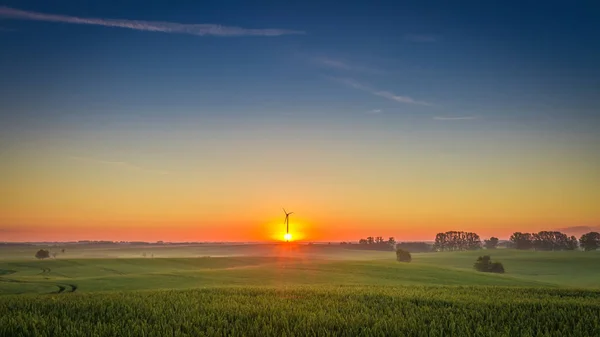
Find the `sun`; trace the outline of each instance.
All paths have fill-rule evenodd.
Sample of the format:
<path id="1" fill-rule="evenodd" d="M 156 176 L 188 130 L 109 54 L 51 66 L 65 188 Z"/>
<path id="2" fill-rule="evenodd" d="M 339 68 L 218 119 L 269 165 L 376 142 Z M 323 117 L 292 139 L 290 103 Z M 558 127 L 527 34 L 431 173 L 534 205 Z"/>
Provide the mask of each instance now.
<path id="1" fill-rule="evenodd" d="M 284 240 L 287 241 L 291 241 L 292 237 L 293 236 L 289 233 L 286 233 L 284 236 Z"/>

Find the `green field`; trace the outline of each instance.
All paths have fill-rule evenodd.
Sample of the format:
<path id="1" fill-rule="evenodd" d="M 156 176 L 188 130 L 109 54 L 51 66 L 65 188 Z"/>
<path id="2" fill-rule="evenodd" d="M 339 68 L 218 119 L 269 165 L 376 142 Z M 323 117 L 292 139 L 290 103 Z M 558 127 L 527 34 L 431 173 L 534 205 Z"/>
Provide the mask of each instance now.
<path id="1" fill-rule="evenodd" d="M 413 263 L 397 263 L 393 252 L 352 250 L 334 245 L 213 245 L 167 246 L 68 246 L 65 254 L 59 254 L 56 259 L 36 260 L 33 256 L 38 247 L 0 247 L 0 336 L 103 336 L 126 335 L 134 336 L 263 335 L 332 335 L 515 336 L 600 336 L 600 252 L 540 252 L 497 249 L 491 252 L 492 258 L 505 264 L 506 274 L 501 275 L 475 272 L 471 266 L 482 252 L 413 253 Z"/>

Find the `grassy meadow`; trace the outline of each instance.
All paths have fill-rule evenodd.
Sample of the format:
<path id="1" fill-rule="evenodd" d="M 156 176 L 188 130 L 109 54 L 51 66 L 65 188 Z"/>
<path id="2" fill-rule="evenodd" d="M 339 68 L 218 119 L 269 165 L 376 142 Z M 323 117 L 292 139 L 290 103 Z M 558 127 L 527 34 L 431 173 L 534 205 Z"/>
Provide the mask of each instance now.
<path id="1" fill-rule="evenodd" d="M 297 244 L 247 245 L 202 244 L 185 246 L 112 246 L 72 245 L 54 259 L 38 260 L 33 257 L 38 247 L 24 246 L 0 247 L 0 336 L 115 336 L 165 336 L 238 335 L 259 336 L 307 335 L 508 336 L 600 336 L 600 252 L 541 252 L 498 249 L 487 253 L 504 264 L 506 274 L 478 273 L 471 267 L 481 252 L 414 253 L 412 263 L 397 263 L 393 252 L 367 251 L 346 249 L 339 245 L 301 245 Z"/>

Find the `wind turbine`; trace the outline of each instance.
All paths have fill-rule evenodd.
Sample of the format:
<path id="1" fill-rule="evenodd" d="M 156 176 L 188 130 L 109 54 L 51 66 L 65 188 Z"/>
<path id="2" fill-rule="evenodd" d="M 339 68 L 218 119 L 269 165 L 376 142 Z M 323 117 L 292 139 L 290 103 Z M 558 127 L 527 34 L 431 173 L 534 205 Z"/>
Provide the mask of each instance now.
<path id="1" fill-rule="evenodd" d="M 291 239 L 291 235 L 289 233 L 289 215 L 293 214 L 293 212 L 287 212 L 284 207 L 283 210 L 285 214 L 285 219 L 284 221 L 286 225 L 286 233 L 284 237 L 286 241 L 289 241 Z"/>

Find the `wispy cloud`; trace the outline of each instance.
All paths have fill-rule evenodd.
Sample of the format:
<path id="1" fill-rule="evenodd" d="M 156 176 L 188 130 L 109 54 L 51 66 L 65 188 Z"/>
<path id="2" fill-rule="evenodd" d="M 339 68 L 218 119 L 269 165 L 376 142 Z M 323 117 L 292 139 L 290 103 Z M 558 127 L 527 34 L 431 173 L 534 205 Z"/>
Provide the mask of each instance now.
<path id="1" fill-rule="evenodd" d="M 313 62 L 317 64 L 322 66 L 339 70 L 360 72 L 378 74 L 382 74 L 383 71 L 374 68 L 366 67 L 354 64 L 351 64 L 347 62 L 339 60 L 326 57 L 317 57 L 312 59 Z"/>
<path id="2" fill-rule="evenodd" d="M 466 120 L 470 120 L 477 119 L 477 117 L 475 116 L 461 116 L 451 117 L 437 116 L 433 118 L 434 120 L 449 121 Z"/>
<path id="3" fill-rule="evenodd" d="M 378 109 L 375 109 L 367 111 L 367 114 L 378 114 L 382 112 L 384 110 Z"/>
<path id="4" fill-rule="evenodd" d="M 110 161 L 97 159 L 89 157 L 71 156 L 70 159 L 103 165 L 111 166 L 120 168 L 128 170 L 145 172 L 163 175 L 171 174 L 169 171 L 152 169 L 146 168 L 126 162 L 120 161 Z"/>
<path id="5" fill-rule="evenodd" d="M 353 79 L 345 78 L 337 78 L 333 77 L 331 79 L 349 86 L 359 90 L 365 91 L 377 96 L 401 103 L 418 105 L 433 106 L 434 104 L 427 102 L 423 101 L 419 101 L 407 96 L 403 96 L 392 93 L 388 91 L 383 91 L 374 89 L 367 85 L 361 83 Z"/>
<path id="6" fill-rule="evenodd" d="M 408 41 L 414 42 L 427 43 L 436 42 L 440 39 L 438 37 L 434 35 L 424 34 L 406 34 L 408 35 L 404 35 L 404 39 Z"/>
<path id="7" fill-rule="evenodd" d="M 404 103 L 422 105 L 426 105 L 430 106 L 434 104 L 432 104 L 427 102 L 414 100 L 410 97 L 397 95 L 393 93 L 386 91 L 377 91 L 375 92 L 371 92 L 375 95 L 389 99 L 397 102 Z"/>
<path id="8" fill-rule="evenodd" d="M 253 29 L 230 26 L 225 26 L 214 24 L 187 24 L 171 22 L 133 20 L 92 18 L 83 18 L 64 15 L 48 14 L 21 10 L 3 6 L 0 6 L 0 17 L 16 19 L 77 24 L 94 25 L 123 28 L 145 31 L 186 34 L 205 36 L 277 36 L 295 34 L 304 34 L 303 31 L 280 29 Z"/>

